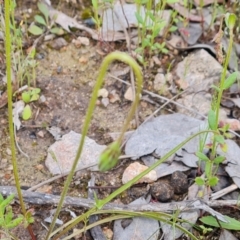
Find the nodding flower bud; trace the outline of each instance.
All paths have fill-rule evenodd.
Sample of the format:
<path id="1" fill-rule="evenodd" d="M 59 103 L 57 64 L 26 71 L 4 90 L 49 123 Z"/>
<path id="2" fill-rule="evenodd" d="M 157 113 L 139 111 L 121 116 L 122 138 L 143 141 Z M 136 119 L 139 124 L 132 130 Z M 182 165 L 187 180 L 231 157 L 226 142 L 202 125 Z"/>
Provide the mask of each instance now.
<path id="1" fill-rule="evenodd" d="M 236 15 L 232 13 L 226 13 L 225 16 L 225 22 L 228 28 L 232 31 L 235 25 L 236 21 Z"/>
<path id="2" fill-rule="evenodd" d="M 121 149 L 119 141 L 114 141 L 116 142 L 111 143 L 102 153 L 100 157 L 98 166 L 100 171 L 107 171 L 113 168 L 118 163 L 118 159 L 121 153 Z"/>

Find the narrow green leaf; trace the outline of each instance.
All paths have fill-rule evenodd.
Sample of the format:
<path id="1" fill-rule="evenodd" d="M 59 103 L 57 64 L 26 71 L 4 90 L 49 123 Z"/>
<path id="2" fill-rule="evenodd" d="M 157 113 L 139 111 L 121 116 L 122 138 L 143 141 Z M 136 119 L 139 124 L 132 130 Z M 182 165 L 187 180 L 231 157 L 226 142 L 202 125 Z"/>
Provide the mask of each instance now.
<path id="1" fill-rule="evenodd" d="M 0 205 L 1 203 L 4 199 L 4 198 L 0 192 Z"/>
<path id="2" fill-rule="evenodd" d="M 98 0 L 92 0 L 92 4 L 94 9 L 97 9 L 98 7 Z"/>
<path id="3" fill-rule="evenodd" d="M 44 16 L 46 21 L 48 21 L 49 15 L 49 10 L 46 4 L 42 3 L 43 2 L 38 2 L 38 8 L 40 11 Z"/>
<path id="4" fill-rule="evenodd" d="M 22 118 L 25 120 L 27 120 L 31 118 L 32 114 L 32 113 L 31 109 L 29 105 L 26 105 L 22 113 Z"/>
<path id="5" fill-rule="evenodd" d="M 30 102 L 35 101 L 37 101 L 39 99 L 39 95 L 37 94 L 33 94 L 31 97 Z"/>
<path id="6" fill-rule="evenodd" d="M 210 86 L 218 92 L 220 91 L 220 88 L 215 85 Z"/>
<path id="7" fill-rule="evenodd" d="M 19 223 L 20 225 L 23 220 L 22 218 L 17 218 L 15 219 L 6 225 L 7 228 L 10 229 L 15 227 L 19 225 Z"/>
<path id="8" fill-rule="evenodd" d="M 203 153 L 198 151 L 197 153 L 196 151 L 196 156 L 201 160 L 206 161 L 210 161 L 210 159 Z"/>
<path id="9" fill-rule="evenodd" d="M 224 144 L 225 141 L 224 136 L 220 135 L 215 135 L 214 137 L 215 141 L 219 143 Z"/>
<path id="10" fill-rule="evenodd" d="M 216 120 L 216 116 L 215 112 L 211 109 L 208 114 L 208 123 L 211 130 L 216 130 L 217 129 Z"/>
<path id="11" fill-rule="evenodd" d="M 39 15 L 35 15 L 34 18 L 34 20 L 38 23 L 42 25 L 47 26 L 46 22 L 43 17 Z"/>
<path id="12" fill-rule="evenodd" d="M 8 206 L 6 210 L 5 217 L 5 223 L 10 223 L 11 222 L 13 218 L 13 214 L 11 206 Z"/>
<path id="13" fill-rule="evenodd" d="M 211 176 L 211 171 L 212 163 L 210 161 L 206 161 L 208 162 L 205 162 L 205 173 L 207 178 L 209 178 L 210 174 Z"/>
<path id="14" fill-rule="evenodd" d="M 43 29 L 42 29 L 35 25 L 31 25 L 28 29 L 28 31 L 32 34 L 37 36 L 42 34 L 44 32 Z"/>
<path id="15" fill-rule="evenodd" d="M 33 94 L 37 94 L 41 92 L 41 89 L 39 88 L 35 88 L 31 91 L 32 93 Z"/>
<path id="16" fill-rule="evenodd" d="M 9 196 L 3 200 L 0 204 L 0 209 L 5 209 L 5 207 L 11 203 L 14 198 L 14 195 L 13 194 Z"/>
<path id="17" fill-rule="evenodd" d="M 136 11 L 135 15 L 138 22 L 138 24 L 143 24 L 144 22 L 142 16 L 138 13 Z"/>
<path id="18" fill-rule="evenodd" d="M 208 216 L 200 218 L 200 221 L 207 225 L 208 225 L 212 226 L 226 229 L 230 230 L 234 230 L 239 231 L 240 229 L 240 221 L 237 221 L 236 219 L 226 216 L 224 216 L 227 222 L 224 222 L 219 220 L 217 221 L 215 217 L 211 216 Z M 222 226 L 219 226 L 219 222 L 220 224 Z"/>
<path id="19" fill-rule="evenodd" d="M 219 156 L 215 158 L 214 161 L 215 164 L 219 164 L 223 162 L 225 159 L 225 157 L 223 156 Z"/>
<path id="20" fill-rule="evenodd" d="M 233 72 L 233 74 L 232 72 L 224 82 L 223 89 L 225 90 L 232 86 L 235 81 L 236 81 L 238 74 L 238 72 Z"/>
<path id="21" fill-rule="evenodd" d="M 171 26 L 169 29 L 170 32 L 174 32 L 177 31 L 178 28 L 175 26 Z"/>
<path id="22" fill-rule="evenodd" d="M 151 46 L 151 43 L 149 39 L 148 38 L 144 38 L 143 40 L 142 47 L 144 48 L 148 46 Z"/>
<path id="23" fill-rule="evenodd" d="M 161 51 L 162 53 L 167 54 L 169 53 L 168 49 L 164 48 L 162 48 Z"/>
<path id="24" fill-rule="evenodd" d="M 52 33 L 58 35 L 63 35 L 64 34 L 64 30 L 63 29 L 58 27 L 53 27 L 55 28 L 51 28 L 50 31 Z"/>

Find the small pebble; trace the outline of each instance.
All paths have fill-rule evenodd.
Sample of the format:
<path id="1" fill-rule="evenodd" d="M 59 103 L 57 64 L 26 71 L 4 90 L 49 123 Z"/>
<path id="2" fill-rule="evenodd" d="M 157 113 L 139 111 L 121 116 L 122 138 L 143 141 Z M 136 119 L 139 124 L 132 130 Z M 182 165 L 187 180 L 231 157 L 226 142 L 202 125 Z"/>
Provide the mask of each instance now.
<path id="1" fill-rule="evenodd" d="M 37 135 L 42 138 L 44 137 L 44 132 L 42 130 L 38 132 Z"/>
<path id="2" fill-rule="evenodd" d="M 107 107 L 109 104 L 109 99 L 107 98 L 102 98 L 101 102 L 104 107 Z"/>
<path id="3" fill-rule="evenodd" d="M 125 91 L 124 97 L 126 100 L 133 101 L 134 100 L 132 88 L 133 87 L 129 87 L 126 92 Z"/>
<path id="4" fill-rule="evenodd" d="M 170 201 L 173 197 L 174 196 L 174 192 L 173 188 L 169 183 L 161 181 L 160 181 L 153 183 L 151 186 L 151 193 L 154 198 L 161 202 L 166 202 Z"/>
<path id="5" fill-rule="evenodd" d="M 131 180 L 139 174 L 147 169 L 148 167 L 137 162 L 133 162 L 135 163 L 130 164 L 125 170 L 123 174 L 122 179 L 123 184 L 124 184 Z M 151 183 L 157 180 L 157 175 L 155 170 L 152 170 L 138 181 L 135 183 L 141 183 L 145 182 L 147 183 Z"/>
<path id="6" fill-rule="evenodd" d="M 37 137 L 35 132 L 31 132 L 29 135 L 30 139 L 36 139 Z"/>
<path id="7" fill-rule="evenodd" d="M 107 98 L 109 94 L 110 93 L 106 90 L 108 89 L 103 88 L 99 90 L 98 93 L 98 97 Z"/>
<path id="8" fill-rule="evenodd" d="M 6 148 L 6 151 L 7 155 L 11 156 L 12 154 L 10 149 L 8 148 Z"/>
<path id="9" fill-rule="evenodd" d="M 188 190 L 188 181 L 187 177 L 184 173 L 180 171 L 177 171 L 173 173 L 171 177 L 171 186 L 173 187 L 175 195 L 176 194 L 183 194 L 187 192 Z"/>

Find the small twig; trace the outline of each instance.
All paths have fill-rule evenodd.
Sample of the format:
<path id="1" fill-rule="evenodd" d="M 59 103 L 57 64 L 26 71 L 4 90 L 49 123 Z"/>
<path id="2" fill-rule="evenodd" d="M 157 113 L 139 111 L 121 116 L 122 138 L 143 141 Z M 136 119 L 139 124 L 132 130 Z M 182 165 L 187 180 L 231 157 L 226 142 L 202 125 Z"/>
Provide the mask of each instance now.
<path id="1" fill-rule="evenodd" d="M 179 93 L 164 103 L 161 107 L 156 110 L 147 118 L 146 118 L 142 124 L 147 122 L 149 120 L 161 110 L 172 101 L 181 95 L 187 92 L 188 90 L 189 92 L 189 88 L 188 88 L 183 91 Z"/>
<path id="2" fill-rule="evenodd" d="M 29 161 L 30 159 L 30 157 L 24 152 L 23 152 L 18 143 L 16 136 L 16 127 L 14 124 L 14 137 L 16 146 L 20 153 L 25 156 Z"/>
<path id="3" fill-rule="evenodd" d="M 238 189 L 238 186 L 235 184 L 234 184 L 230 185 L 230 186 L 223 189 L 217 192 L 211 194 L 211 199 L 214 200 L 215 200 L 229 193 L 230 192 L 234 191 L 234 190 Z"/>
<path id="4" fill-rule="evenodd" d="M 61 174 L 53 177 L 42 182 L 34 186 L 33 186 L 26 191 L 34 191 L 39 188 L 42 187 L 42 186 L 50 183 L 61 178 L 68 176 L 69 172 L 68 172 Z M 76 169 L 75 173 L 76 172 L 77 172 L 88 169 L 89 168 L 96 166 L 98 164 L 94 163 L 96 164 L 89 165 L 79 169 Z M 119 160 L 121 160 L 133 157 L 134 156 L 131 156 L 123 155 L 119 157 Z"/>
<path id="5" fill-rule="evenodd" d="M 175 101 L 154 93 L 146 90 L 143 90 L 143 92 L 148 94 L 152 96 L 153 97 L 159 98 L 160 99 L 164 101 L 167 101 L 168 103 L 172 103 L 180 107 L 185 109 L 198 115 L 205 119 L 206 119 L 206 116 L 205 116 L 198 112 L 179 103 Z M 119 81 L 128 85 L 129 85 L 131 84 L 109 73 L 109 76 Z"/>
<path id="6" fill-rule="evenodd" d="M 117 12 L 113 9 L 114 13 L 118 20 L 123 30 L 125 35 L 126 41 L 128 52 L 130 55 L 131 53 L 131 40 L 129 32 L 126 29 Z M 135 99 L 136 92 L 135 89 L 135 84 L 133 71 L 134 70 L 130 69 L 130 79 L 132 91 L 132 99 Z M 136 111 L 135 116 L 136 125 L 138 128 L 139 124 L 139 120 L 138 111 Z M 121 3 L 121 8 L 126 21 L 128 25 L 128 30 L 129 28 L 129 24 L 124 11 L 122 4 Z"/>
<path id="7" fill-rule="evenodd" d="M 140 212 L 141 211 L 165 212 L 169 213 L 180 209 L 182 211 L 196 210 L 197 206 L 194 204 L 190 204 L 196 202 L 193 200 L 189 201 L 185 201 L 166 203 L 152 203 L 140 205 L 128 205 L 112 203 L 109 203 L 104 206 L 103 209 L 134 211 Z M 32 192 L 24 190 L 22 190 L 23 197 L 25 202 L 38 205 L 58 205 L 60 196 L 49 194 L 36 192 Z M 80 207 L 89 208 L 93 207 L 96 201 L 79 197 L 71 197 L 67 196 L 64 201 L 64 206 Z M 235 206 L 239 204 L 239 200 L 214 200 L 210 201 L 202 202 L 206 205 L 210 207 L 215 207 L 220 208 L 226 206 Z M 4 196 L 8 196 L 13 193 L 17 199 L 16 188 L 11 186 L 0 186 L 0 193 Z"/>

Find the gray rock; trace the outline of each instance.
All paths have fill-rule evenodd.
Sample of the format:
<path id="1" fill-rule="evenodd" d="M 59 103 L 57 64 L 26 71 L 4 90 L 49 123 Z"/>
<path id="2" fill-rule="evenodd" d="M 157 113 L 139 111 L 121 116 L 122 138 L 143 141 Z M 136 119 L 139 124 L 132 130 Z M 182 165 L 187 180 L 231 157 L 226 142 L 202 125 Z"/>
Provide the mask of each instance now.
<path id="1" fill-rule="evenodd" d="M 176 227 L 166 223 L 165 222 L 161 222 L 161 227 L 164 234 L 164 240 L 171 240 L 179 238 L 183 233 L 181 230 Z M 181 224 L 182 227 L 188 230 L 192 228 L 193 224 L 195 224 L 199 216 L 199 211 L 197 210 L 193 211 L 189 211 L 181 213 L 180 214 L 178 217 L 185 220 L 189 222 L 189 223 L 186 222 Z M 192 224 L 189 224 L 190 223 Z"/>
<path id="2" fill-rule="evenodd" d="M 232 233 L 225 229 L 222 229 L 221 234 L 219 238 L 219 240 L 227 240 L 225 239 L 230 240 L 237 240 L 237 239 Z"/>
<path id="3" fill-rule="evenodd" d="M 125 220 L 116 220 L 114 223 L 114 227 L 113 232 L 114 230 L 114 235 L 113 240 L 121 240 L 130 239 L 145 240 L 147 239 L 152 240 L 157 240 L 159 236 L 160 230 L 158 221 L 153 219 L 139 217 L 135 217 L 127 224 L 125 224 Z M 132 205 L 139 205 L 146 204 L 149 202 L 144 199 L 144 198 L 140 198 L 129 204 Z"/>
<path id="4" fill-rule="evenodd" d="M 61 140 L 57 141 L 52 145 L 48 148 L 48 154 L 45 163 L 50 172 L 54 175 L 59 174 L 67 173 L 71 170 L 72 164 L 75 158 L 81 137 L 81 134 L 71 131 L 67 134 L 63 135 Z M 91 166 L 91 170 L 98 170 L 97 166 L 99 157 L 101 153 L 106 147 L 105 145 L 100 145 L 90 138 L 86 137 L 82 153 L 77 165 L 76 169 L 81 169 L 86 168 Z"/>
<path id="5" fill-rule="evenodd" d="M 191 93 L 193 94 L 185 95 L 181 98 L 176 101 L 181 104 L 190 109 L 192 109 L 196 111 L 197 112 L 201 113 L 201 115 L 207 116 L 208 113 L 211 108 L 211 100 L 208 95 L 201 92 L 202 93 L 197 94 Z M 180 113 L 182 113 L 187 115 L 193 117 L 200 119 L 202 117 L 198 114 L 181 107 L 177 106 L 179 114 Z"/>
<path id="6" fill-rule="evenodd" d="M 189 87 L 191 87 L 191 89 L 187 92 L 197 93 L 201 91 L 205 92 L 209 90 L 213 84 L 218 82 L 221 75 L 222 69 L 222 67 L 220 63 L 206 51 L 202 49 L 203 50 L 196 51 L 191 54 L 188 55 L 182 62 L 178 63 L 176 70 L 176 74 L 179 79 L 186 81 Z"/>
<path id="7" fill-rule="evenodd" d="M 166 79 L 164 75 L 165 74 L 159 73 L 155 76 L 154 83 L 153 81 L 154 85 L 154 90 L 159 91 L 163 90 L 166 86 Z"/>
<path id="8" fill-rule="evenodd" d="M 194 129 L 200 125 L 202 121 L 177 113 L 178 114 L 165 115 L 152 119 L 147 122 L 139 127 L 132 135 L 127 142 L 125 147 L 125 151 L 126 155 L 132 156 L 136 156 L 134 159 L 150 154 L 154 152 L 160 157 L 164 156 L 168 152 L 175 147 L 184 140 L 185 140 L 189 130 Z"/>

